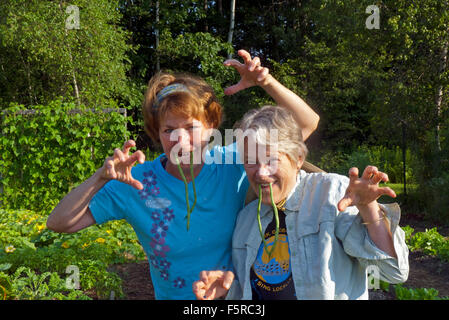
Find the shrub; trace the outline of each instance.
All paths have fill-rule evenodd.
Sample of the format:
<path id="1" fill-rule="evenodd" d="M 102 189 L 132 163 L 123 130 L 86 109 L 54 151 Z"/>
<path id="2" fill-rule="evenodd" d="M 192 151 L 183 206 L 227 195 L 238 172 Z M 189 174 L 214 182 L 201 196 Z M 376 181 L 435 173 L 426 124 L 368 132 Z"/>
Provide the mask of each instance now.
<path id="1" fill-rule="evenodd" d="M 2 156 L 0 160 L 0 187 L 3 191 L 0 197 L 3 207 L 10 208 L 26 208 L 36 210 L 41 210 L 58 202 L 64 194 L 94 173 L 103 163 L 105 158 L 110 155 L 115 147 L 120 147 L 129 135 L 126 128 L 126 117 L 116 112 L 105 113 L 99 112 L 94 113 L 85 107 L 59 101 L 55 101 L 45 106 L 34 106 L 35 114 L 18 114 L 25 109 L 22 105 L 11 104 L 2 115 L 0 142 L 0 148 Z M 69 113 L 75 109 L 79 109 L 79 113 Z"/>
<path id="2" fill-rule="evenodd" d="M 421 209 L 425 210 L 425 217 L 431 220 L 441 223 L 445 224 L 449 224 L 449 198 L 447 195 L 447 190 L 449 190 L 449 173 L 445 172 L 439 176 L 430 179 L 425 183 L 420 184 L 419 188 L 418 193 L 423 208 Z"/>
<path id="3" fill-rule="evenodd" d="M 328 153 L 323 155 L 317 163 L 318 166 L 329 172 L 334 172 L 346 175 L 351 167 L 357 167 L 361 174 L 367 165 L 375 165 L 379 170 L 388 174 L 390 182 L 395 183 L 403 183 L 403 160 L 402 149 L 396 146 L 395 148 L 390 149 L 383 146 L 361 146 L 351 153 L 352 154 L 347 155 L 340 153 Z M 409 149 L 406 149 L 406 178 L 408 183 L 412 183 L 415 182 L 415 176 L 413 171 L 413 167 L 415 162 Z"/>

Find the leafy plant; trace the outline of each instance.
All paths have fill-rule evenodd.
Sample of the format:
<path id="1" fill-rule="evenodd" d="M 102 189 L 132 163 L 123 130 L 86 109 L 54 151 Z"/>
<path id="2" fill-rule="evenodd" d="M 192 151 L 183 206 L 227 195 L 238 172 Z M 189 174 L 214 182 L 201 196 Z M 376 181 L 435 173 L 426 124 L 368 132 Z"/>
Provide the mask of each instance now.
<path id="1" fill-rule="evenodd" d="M 97 109 L 95 113 L 85 107 L 59 101 L 54 101 L 47 105 L 34 106 L 35 114 L 19 114 L 26 110 L 23 105 L 12 104 L 3 112 L 1 125 L 0 148 L 2 155 L 0 159 L 0 185 L 3 190 L 0 197 L 3 207 L 10 208 L 25 208 L 39 210 L 45 210 L 55 205 L 69 190 L 88 178 L 102 165 L 105 158 L 110 155 L 115 147 L 120 147 L 127 138 L 129 134 L 126 129 L 127 119 L 117 112 L 104 113 Z"/>
<path id="2" fill-rule="evenodd" d="M 401 284 L 398 284 L 394 286 L 395 288 L 395 292 L 397 300 L 449 300 L 449 297 L 439 297 L 439 291 L 433 288 L 427 289 L 429 288 L 418 288 L 414 289 L 405 287 Z"/>
<path id="3" fill-rule="evenodd" d="M 447 237 L 445 237 L 438 233 L 437 228 L 427 229 L 423 232 L 418 232 L 414 233 L 414 229 L 409 226 L 406 226 L 402 228 L 405 232 L 405 236 L 406 242 L 410 250 L 414 251 L 418 249 L 423 251 L 424 253 L 437 256 L 444 260 L 449 262 L 449 241 Z"/>
<path id="4" fill-rule="evenodd" d="M 123 221 L 112 221 L 100 226 L 92 226 L 77 233 L 71 234 L 61 234 L 53 232 L 45 228 L 46 215 L 40 214 L 27 210 L 0 210 L 0 297 L 8 299 L 85 299 L 85 291 L 94 292 L 97 297 L 104 299 L 109 298 L 113 290 L 115 297 L 120 298 L 124 296 L 121 279 L 114 273 L 107 269 L 113 264 L 145 259 L 145 255 L 131 226 Z M 75 266 L 79 271 L 79 278 L 80 290 L 67 290 L 65 280 L 69 277 L 67 266 Z"/>

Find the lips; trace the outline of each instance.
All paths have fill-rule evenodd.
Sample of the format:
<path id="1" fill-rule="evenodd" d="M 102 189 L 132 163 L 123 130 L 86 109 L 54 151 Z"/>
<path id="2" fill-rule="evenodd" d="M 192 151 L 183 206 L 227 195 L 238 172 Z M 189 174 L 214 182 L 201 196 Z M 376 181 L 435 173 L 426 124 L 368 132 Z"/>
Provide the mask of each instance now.
<path id="1" fill-rule="evenodd" d="M 257 183 L 257 185 L 260 185 L 263 191 L 270 190 L 270 183 Z M 276 181 L 272 182 L 271 183 L 272 187 L 278 182 Z"/>

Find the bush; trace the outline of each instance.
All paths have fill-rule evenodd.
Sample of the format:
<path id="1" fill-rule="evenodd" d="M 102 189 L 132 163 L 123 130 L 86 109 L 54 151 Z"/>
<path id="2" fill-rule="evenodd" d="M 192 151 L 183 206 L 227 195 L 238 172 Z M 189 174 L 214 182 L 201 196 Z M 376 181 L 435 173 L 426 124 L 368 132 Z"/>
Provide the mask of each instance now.
<path id="1" fill-rule="evenodd" d="M 25 109 L 23 105 L 11 104 L 2 115 L 0 142 L 1 155 L 0 162 L 0 187 L 3 191 L 0 198 L 3 207 L 10 208 L 26 208 L 36 210 L 41 210 L 58 202 L 62 196 L 91 175 L 103 164 L 105 158 L 110 155 L 115 147 L 120 147 L 129 135 L 126 126 L 127 119 L 122 115 L 116 112 L 104 113 L 100 112 L 94 113 L 85 107 L 59 101 L 55 101 L 45 106 L 34 106 L 35 114 L 18 114 Z M 69 113 L 75 109 L 80 109 L 79 113 Z"/>
<path id="2" fill-rule="evenodd" d="M 391 183 L 403 183 L 403 170 L 402 149 L 396 146 L 395 148 L 389 149 L 383 146 L 361 146 L 348 155 L 333 152 L 324 154 L 317 162 L 318 166 L 329 172 L 339 173 L 343 175 L 347 175 L 350 168 L 353 167 L 357 167 L 361 174 L 367 165 L 375 165 L 379 170 L 388 174 Z M 406 150 L 406 175 L 407 183 L 411 183 L 415 182 L 415 176 L 413 170 L 413 168 L 415 161 L 412 156 L 410 150 Z"/>
<path id="3" fill-rule="evenodd" d="M 445 172 L 438 177 L 435 177 L 430 179 L 425 183 L 420 184 L 419 190 L 419 196 L 423 205 L 425 206 L 425 216 L 429 219 L 442 223 L 449 224 L 449 198 L 447 195 L 447 190 L 449 190 L 449 173 Z"/>

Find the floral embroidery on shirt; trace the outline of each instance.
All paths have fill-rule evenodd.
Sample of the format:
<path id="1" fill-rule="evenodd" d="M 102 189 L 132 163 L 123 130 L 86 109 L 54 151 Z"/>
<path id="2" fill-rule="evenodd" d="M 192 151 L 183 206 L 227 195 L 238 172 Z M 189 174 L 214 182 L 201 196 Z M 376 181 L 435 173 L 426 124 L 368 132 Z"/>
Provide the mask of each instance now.
<path id="1" fill-rule="evenodd" d="M 143 174 L 145 178 L 143 180 L 143 184 L 146 185 L 150 186 L 152 185 L 156 185 L 157 181 L 157 178 L 155 174 L 151 169 L 150 171 L 146 172 L 143 173 Z"/>
<path id="2" fill-rule="evenodd" d="M 151 233 L 155 235 L 154 236 L 156 239 L 165 238 L 166 234 L 167 229 L 168 231 L 168 225 L 163 221 L 158 222 L 160 223 L 153 223 L 151 231 Z"/>
<path id="3" fill-rule="evenodd" d="M 186 284 L 185 279 L 181 278 L 182 277 L 177 277 L 174 281 L 174 287 L 178 288 L 182 288 L 185 287 Z"/>
<path id="4" fill-rule="evenodd" d="M 151 217 L 153 220 L 158 221 L 160 218 L 160 213 L 158 211 L 155 211 L 151 212 Z"/>
<path id="5" fill-rule="evenodd" d="M 170 281 L 170 272 L 171 263 L 166 258 L 166 254 L 170 251 L 170 247 L 166 243 L 166 238 L 171 222 L 175 219 L 174 210 L 170 208 L 171 206 L 171 201 L 164 198 L 157 197 L 160 193 L 156 174 L 151 170 L 143 173 L 144 178 L 142 182 L 144 189 L 139 191 L 140 198 L 145 201 L 145 205 L 150 209 L 150 216 L 153 223 L 149 226 L 149 230 L 151 237 L 150 246 L 153 250 L 152 254 L 149 255 L 149 260 L 153 269 L 158 271 L 161 278 L 166 281 Z M 172 283 L 175 288 L 182 288 L 186 286 L 186 280 L 178 276 L 175 280 L 171 279 Z"/>
<path id="6" fill-rule="evenodd" d="M 157 184 L 157 177 L 155 173 L 151 170 L 147 171 L 149 172 L 144 172 L 143 175 L 145 177 L 142 181 L 144 188 L 138 192 L 142 200 L 146 199 L 150 196 L 156 196 L 160 194 L 160 188 L 156 186 Z"/>
<path id="7" fill-rule="evenodd" d="M 166 257 L 165 253 L 169 251 L 171 249 L 166 245 L 165 244 L 165 238 L 162 238 L 158 239 L 152 238 L 150 245 L 153 249 L 156 256 L 159 256 L 164 258 Z"/>
<path id="8" fill-rule="evenodd" d="M 165 208 L 163 212 L 161 213 L 164 215 L 164 219 L 169 222 L 170 221 L 174 218 L 173 209 Z"/>

